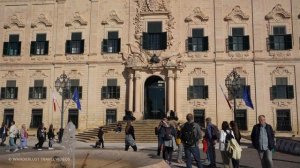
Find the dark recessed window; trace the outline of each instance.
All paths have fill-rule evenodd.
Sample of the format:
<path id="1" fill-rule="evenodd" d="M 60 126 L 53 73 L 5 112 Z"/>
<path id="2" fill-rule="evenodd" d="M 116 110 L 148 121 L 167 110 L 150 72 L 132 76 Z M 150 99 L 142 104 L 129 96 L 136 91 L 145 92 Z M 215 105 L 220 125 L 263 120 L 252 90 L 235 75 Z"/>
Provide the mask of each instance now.
<path id="1" fill-rule="evenodd" d="M 4 109 L 3 123 L 4 122 L 9 128 L 11 126 L 11 122 L 14 121 L 14 109 Z"/>
<path id="2" fill-rule="evenodd" d="M 77 88 L 79 99 L 82 99 L 82 86 L 80 86 L 80 80 L 78 79 L 72 79 L 70 80 L 71 84 L 71 87 L 69 91 L 67 93 L 66 98 L 68 99 L 72 99 L 73 97 L 74 92 L 76 88 Z"/>
<path id="3" fill-rule="evenodd" d="M 69 54 L 83 54 L 84 52 L 84 40 L 82 38 L 82 33 L 80 32 L 73 32 L 71 35 L 71 40 L 67 40 L 66 43 L 66 53 Z"/>
<path id="4" fill-rule="evenodd" d="M 292 49 L 292 38 L 291 34 L 287 34 L 286 27 L 284 26 L 274 26 L 273 29 L 273 34 L 271 35 L 269 35 L 269 46 L 268 46 L 270 50 L 285 50 Z"/>
<path id="5" fill-rule="evenodd" d="M 242 130 L 247 130 L 247 110 L 245 109 L 237 109 L 236 112 L 236 118 L 235 120 L 237 124 L 239 129 Z"/>
<path id="6" fill-rule="evenodd" d="M 102 99 L 119 99 L 120 97 L 120 86 L 117 86 L 117 79 L 108 79 L 107 82 L 107 86 L 103 86 L 102 89 Z"/>
<path id="7" fill-rule="evenodd" d="M 11 34 L 10 36 L 9 34 L 9 42 L 4 42 L 3 45 L 3 55 L 8 56 L 19 56 L 21 52 L 21 42 L 19 40 L 19 35 L 15 34 Z"/>
<path id="8" fill-rule="evenodd" d="M 289 109 L 279 109 L 281 110 L 276 110 L 277 120 L 277 131 L 290 131 L 292 130 L 291 123 L 291 113 Z"/>
<path id="9" fill-rule="evenodd" d="M 30 128 L 38 128 L 41 123 L 42 125 L 43 120 L 42 122 L 43 118 L 43 109 L 32 109 L 32 113 L 31 118 Z"/>
<path id="10" fill-rule="evenodd" d="M 109 31 L 108 33 L 108 37 L 107 39 L 103 39 L 102 46 L 102 51 L 106 53 L 116 53 L 120 52 L 121 43 L 121 39 L 119 38 L 118 31 Z"/>
<path id="11" fill-rule="evenodd" d="M 193 85 L 188 87 L 188 99 L 204 99 L 208 98 L 208 86 L 206 85 L 204 85 L 204 78 L 194 78 L 193 81 Z"/>
<path id="12" fill-rule="evenodd" d="M 274 85 L 270 88 L 271 100 L 276 99 L 293 99 L 294 97 L 294 92 L 293 85 L 288 85 L 288 78 L 286 77 L 277 77 L 276 80 L 276 85 Z"/>
<path id="13" fill-rule="evenodd" d="M 74 124 L 76 129 L 78 128 L 78 120 L 79 116 L 78 118 L 79 113 L 78 115 L 78 109 L 69 109 L 68 118 L 68 122 L 70 122 L 70 121 Z"/>
<path id="14" fill-rule="evenodd" d="M 117 119 L 116 115 L 117 111 L 116 109 L 106 109 L 106 125 L 113 123 L 117 122 L 116 121 L 116 117 Z"/>
<path id="15" fill-rule="evenodd" d="M 244 30 L 244 28 L 232 28 L 232 32 L 231 36 L 228 37 L 228 47 L 229 51 L 242 51 L 249 50 L 249 36 L 246 36 Z"/>
<path id="16" fill-rule="evenodd" d="M 194 122 L 198 123 L 202 128 L 205 128 L 205 110 L 203 109 L 194 109 Z"/>
<path id="17" fill-rule="evenodd" d="M 143 35 L 143 49 L 148 50 L 163 50 L 167 48 L 167 34 L 166 32 L 162 32 L 162 22 L 148 22 L 147 25 L 147 32 L 144 32 Z"/>
<path id="18" fill-rule="evenodd" d="M 48 53 L 49 43 L 46 39 L 46 34 L 44 33 L 42 34 L 37 34 L 36 37 L 36 41 L 32 41 L 31 44 L 31 55 L 47 55 Z"/>
<path id="19" fill-rule="evenodd" d="M 193 29 L 192 30 L 192 37 L 190 37 L 187 39 L 188 51 L 195 52 L 203 51 L 207 51 L 208 49 L 208 37 L 206 36 L 204 36 L 204 30 L 200 28 L 195 28 Z"/>
<path id="20" fill-rule="evenodd" d="M 34 83 L 34 87 L 29 87 L 29 99 L 46 99 L 47 92 L 47 88 L 45 87 L 44 86 L 44 81 L 42 80 L 35 80 Z"/>
<path id="21" fill-rule="evenodd" d="M 17 99 L 18 95 L 18 87 L 16 87 L 16 81 L 14 80 L 8 80 L 6 83 L 6 87 L 1 87 L 1 99 Z"/>

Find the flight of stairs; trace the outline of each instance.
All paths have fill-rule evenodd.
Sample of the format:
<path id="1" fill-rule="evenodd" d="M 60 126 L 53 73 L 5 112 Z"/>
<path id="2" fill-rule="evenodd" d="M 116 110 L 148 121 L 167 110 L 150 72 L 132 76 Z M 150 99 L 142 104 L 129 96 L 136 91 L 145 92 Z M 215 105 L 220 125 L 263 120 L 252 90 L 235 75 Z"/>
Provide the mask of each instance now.
<path id="1" fill-rule="evenodd" d="M 141 143 L 150 143 L 157 142 L 157 137 L 155 134 L 155 127 L 159 125 L 160 120 L 142 120 L 138 121 L 134 121 L 132 124 L 134 128 L 135 132 L 136 142 Z M 114 129 L 116 128 L 117 123 L 113 123 L 105 126 L 103 126 L 104 130 L 104 139 L 105 143 L 123 143 L 125 138 L 125 130 L 126 122 L 121 121 L 122 125 L 122 132 L 120 133 L 115 133 Z M 98 133 L 99 128 L 92 128 L 94 129 L 89 129 L 85 131 L 81 132 L 79 132 L 76 136 L 77 140 L 80 141 L 84 142 L 95 143 L 98 139 L 97 135 Z"/>

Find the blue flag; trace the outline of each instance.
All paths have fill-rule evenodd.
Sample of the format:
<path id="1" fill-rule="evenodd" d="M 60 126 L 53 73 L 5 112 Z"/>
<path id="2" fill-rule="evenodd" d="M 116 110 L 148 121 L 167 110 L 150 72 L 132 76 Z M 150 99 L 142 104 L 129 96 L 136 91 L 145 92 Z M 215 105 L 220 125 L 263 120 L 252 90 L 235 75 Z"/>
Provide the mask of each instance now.
<path id="1" fill-rule="evenodd" d="M 251 98 L 250 93 L 250 89 L 247 88 L 250 88 L 245 86 L 243 92 L 243 99 L 246 105 L 247 106 L 253 109 L 254 109 L 254 108 Z"/>
<path id="2" fill-rule="evenodd" d="M 72 100 L 76 103 L 78 111 L 79 110 L 81 110 L 81 106 L 79 98 L 79 96 L 77 88 L 75 88 L 75 90 L 73 94 Z"/>

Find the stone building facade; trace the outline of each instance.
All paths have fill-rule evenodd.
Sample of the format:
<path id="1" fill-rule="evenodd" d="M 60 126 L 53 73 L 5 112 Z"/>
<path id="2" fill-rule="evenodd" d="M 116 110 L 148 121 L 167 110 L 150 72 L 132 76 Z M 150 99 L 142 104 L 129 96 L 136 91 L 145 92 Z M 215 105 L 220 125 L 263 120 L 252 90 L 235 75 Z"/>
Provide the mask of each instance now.
<path id="1" fill-rule="evenodd" d="M 77 111 L 75 102 L 65 99 L 64 123 L 72 119 L 80 129 L 90 128 L 116 121 L 122 120 L 126 110 L 133 111 L 133 115 L 138 119 L 158 119 L 171 110 L 175 111 L 180 120 L 184 120 L 187 113 L 194 113 L 198 122 L 203 125 L 204 117 L 210 117 L 220 126 L 223 120 L 231 121 L 234 115 L 223 96 L 222 87 L 226 96 L 231 97 L 225 85 L 225 78 L 234 68 L 241 78 L 240 83 L 249 87 L 254 109 L 248 108 L 243 100 L 243 90 L 238 93 L 236 119 L 243 130 L 250 131 L 257 120 L 257 116 L 263 114 L 278 133 L 299 134 L 300 124 L 299 117 L 300 91 L 300 47 L 299 43 L 300 31 L 300 0 L 294 0 L 96 0 L 0 0 L 0 50 L 3 55 L 0 59 L 0 85 L 1 89 L 0 112 L 0 120 L 7 122 L 13 119 L 19 126 L 23 123 L 34 128 L 41 121 L 47 125 L 53 123 L 56 128 L 60 127 L 61 112 L 58 106 L 55 112 L 53 107 L 52 92 L 57 96 L 57 105 L 61 107 L 61 97 L 55 90 L 55 80 L 64 72 L 71 80 L 71 85 L 79 90 L 81 110 Z M 228 101 L 233 107 L 233 98 Z"/>

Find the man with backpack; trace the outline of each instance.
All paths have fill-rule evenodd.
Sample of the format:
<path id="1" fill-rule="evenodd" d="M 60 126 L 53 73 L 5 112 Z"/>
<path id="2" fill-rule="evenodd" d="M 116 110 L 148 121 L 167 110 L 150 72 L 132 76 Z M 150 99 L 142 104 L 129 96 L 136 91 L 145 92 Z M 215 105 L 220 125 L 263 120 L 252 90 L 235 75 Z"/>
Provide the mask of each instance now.
<path id="1" fill-rule="evenodd" d="M 207 125 L 204 138 L 207 140 L 208 146 L 208 155 L 210 160 L 210 164 L 209 167 L 214 168 L 216 168 L 216 161 L 215 146 L 219 138 L 219 132 L 218 128 L 214 125 L 213 125 L 210 117 L 209 117 L 207 118 L 206 119 L 206 123 Z"/>
<path id="2" fill-rule="evenodd" d="M 184 146 L 185 155 L 186 159 L 186 164 L 187 168 L 192 168 L 192 160 L 191 153 L 196 161 L 197 165 L 198 168 L 202 168 L 203 167 L 200 161 L 200 150 L 198 146 L 199 142 L 199 141 L 202 137 L 200 129 L 200 127 L 198 124 L 194 122 L 194 119 L 193 114 L 189 113 L 186 117 L 187 121 L 184 125 L 181 130 L 181 139 Z"/>

